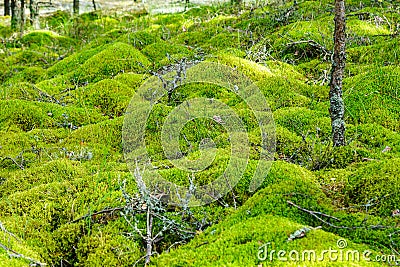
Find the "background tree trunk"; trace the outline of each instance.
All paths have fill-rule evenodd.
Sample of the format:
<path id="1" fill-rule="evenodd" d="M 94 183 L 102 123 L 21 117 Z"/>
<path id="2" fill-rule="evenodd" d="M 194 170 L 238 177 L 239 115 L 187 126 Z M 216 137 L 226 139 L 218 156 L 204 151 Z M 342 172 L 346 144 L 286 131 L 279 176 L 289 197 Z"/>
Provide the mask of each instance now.
<path id="1" fill-rule="evenodd" d="M 35 1 L 37 0 L 30 0 L 29 5 L 30 14 L 31 26 L 32 24 L 35 30 L 40 29 L 39 14 L 39 7 L 37 2 Z"/>
<path id="2" fill-rule="evenodd" d="M 97 9 L 95 0 L 92 0 L 92 3 L 94 11 L 98 10 Z"/>
<path id="3" fill-rule="evenodd" d="M 333 146 L 345 146 L 345 133 L 344 110 L 344 102 L 342 96 L 343 92 L 342 87 L 343 78 L 345 66 L 345 59 L 346 55 L 345 48 L 346 35 L 345 29 L 346 25 L 345 18 L 345 0 L 335 0 L 335 21 L 334 44 L 334 51 L 330 87 L 330 109 L 329 109 L 331 118 Z"/>
<path id="4" fill-rule="evenodd" d="M 10 0 L 4 0 L 4 16 L 9 16 L 10 14 Z"/>
<path id="5" fill-rule="evenodd" d="M 21 9 L 20 11 L 21 19 L 19 27 L 20 28 L 20 32 L 21 34 L 24 30 L 24 28 L 26 24 L 26 7 L 25 2 L 27 1 L 23 0 L 20 0 L 21 4 Z"/>
<path id="6" fill-rule="evenodd" d="M 12 29 L 16 29 L 20 26 L 21 22 L 21 0 L 11 0 L 11 25 Z"/>
<path id="7" fill-rule="evenodd" d="M 73 12 L 75 15 L 79 15 L 79 6 L 80 8 L 79 0 L 73 0 Z"/>

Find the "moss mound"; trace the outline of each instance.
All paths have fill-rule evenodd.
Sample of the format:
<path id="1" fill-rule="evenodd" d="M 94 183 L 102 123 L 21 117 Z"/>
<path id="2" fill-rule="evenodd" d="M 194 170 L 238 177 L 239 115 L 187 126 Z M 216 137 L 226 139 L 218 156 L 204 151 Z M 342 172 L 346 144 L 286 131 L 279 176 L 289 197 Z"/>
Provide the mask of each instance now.
<path id="1" fill-rule="evenodd" d="M 159 41 L 157 42 L 149 45 L 143 48 L 142 52 L 152 61 L 156 68 L 157 67 L 161 67 L 161 62 L 163 59 L 168 57 L 172 57 L 172 59 L 178 59 L 192 55 L 192 52 L 186 47 L 182 45 L 171 44 L 171 43 L 164 41 Z"/>
<path id="2" fill-rule="evenodd" d="M 149 60 L 138 50 L 130 45 L 122 43 L 114 43 L 90 58 L 81 65 L 72 75 L 72 79 L 78 82 L 96 82 L 108 78 L 112 78 L 120 73 L 127 72 L 143 73 L 150 64 Z"/>
<path id="3" fill-rule="evenodd" d="M 400 114 L 398 90 L 400 82 L 399 76 L 400 72 L 400 68 L 387 67 L 379 68 L 346 80 L 344 85 L 345 91 L 344 96 L 347 114 L 347 120 L 355 124 L 364 123 L 375 123 L 383 126 L 391 130 L 398 131 L 400 126 L 398 122 L 400 121 Z"/>
<path id="4" fill-rule="evenodd" d="M 73 92 L 73 94 L 77 100 L 76 105 L 82 107 L 86 107 L 95 108 L 99 110 L 102 114 L 112 117 L 121 116 L 125 111 L 128 105 L 130 100 L 134 94 L 134 88 L 131 88 L 115 80 L 107 79 L 103 79 L 103 80 L 85 87 L 81 87 Z"/>
<path id="5" fill-rule="evenodd" d="M 268 264 L 268 266 L 298 266 L 296 260 L 281 262 L 275 258 L 271 261 L 268 255 L 264 260 L 257 257 L 260 247 L 269 242 L 270 249 L 289 251 L 293 249 L 303 250 L 310 249 L 323 250 L 327 246 L 335 247 L 337 241 L 340 237 L 322 230 L 315 230 L 308 233 L 303 239 L 287 242 L 289 235 L 305 226 L 310 227 L 312 223 L 307 215 L 301 213 L 295 208 L 287 204 L 287 198 L 299 205 L 325 210 L 329 205 L 311 173 L 301 168 L 282 162 L 275 162 L 264 184 L 265 188 L 261 190 L 252 197 L 238 210 L 218 224 L 208 228 L 205 232 L 201 233 L 192 241 L 186 245 L 166 253 L 155 259 L 155 266 L 167 265 L 218 266 L 233 265 L 250 266 L 262 264 Z M 370 249 L 350 242 L 349 247 L 361 250 Z M 328 259 L 321 263 L 314 262 L 309 264 L 332 266 Z M 344 261 L 336 261 L 337 266 L 347 266 L 348 262 Z"/>
<path id="6" fill-rule="evenodd" d="M 20 41 L 23 45 L 30 46 L 34 45 L 39 47 L 44 46 L 60 46 L 69 48 L 75 44 L 75 42 L 73 39 L 63 36 L 62 36 L 55 32 L 51 31 L 39 30 L 35 30 L 37 31 L 32 31 L 24 35 L 20 40 Z"/>
<path id="7" fill-rule="evenodd" d="M 181 266 L 185 265 L 196 266 L 262 266 L 266 264 L 269 266 L 298 266 L 298 260 L 303 256 L 301 251 L 314 250 L 316 254 L 320 256 L 322 251 L 330 247 L 336 247 L 336 243 L 339 237 L 333 234 L 319 230 L 310 232 L 307 237 L 301 240 L 293 242 L 286 242 L 288 236 L 298 230 L 305 226 L 278 216 L 267 215 L 252 218 L 232 225 L 220 227 L 216 226 L 199 235 L 194 241 L 181 248 L 162 255 L 155 259 L 154 266 Z M 348 261 L 342 261 L 330 262 L 329 257 L 324 260 L 318 261 L 307 261 L 308 266 L 347 266 Z M 277 255 L 270 254 L 271 250 L 277 251 L 283 250 L 288 252 L 285 256 L 286 260 L 282 261 L 278 260 Z M 357 249 L 361 251 L 366 250 L 367 247 L 351 243 L 348 249 Z M 259 248 L 265 245 L 269 246 L 267 253 Z M 294 253 L 289 256 L 289 251 L 293 250 L 298 251 L 299 255 Z M 371 264 L 371 266 L 380 266 L 377 264 Z M 261 260 L 256 257 L 260 255 Z"/>
<path id="8" fill-rule="evenodd" d="M 90 124 L 96 121 L 102 120 L 102 116 L 98 113 L 94 111 L 89 112 L 85 109 L 73 107 L 63 107 L 56 104 L 49 103 L 33 102 L 21 100 L 0 100 L 0 106 L 3 111 L 0 116 L 0 124 L 3 129 L 13 129 L 17 127 L 24 131 L 29 131 L 38 128 L 56 128 L 61 127 L 72 128 L 81 126 L 86 124 Z"/>
<path id="9" fill-rule="evenodd" d="M 84 63 L 90 58 L 105 49 L 105 46 L 98 46 L 98 47 L 91 49 L 86 49 L 82 51 L 73 54 L 63 59 L 47 69 L 47 73 L 49 77 L 50 78 L 51 78 L 58 75 L 62 75 L 66 74 L 79 67 Z"/>
<path id="10" fill-rule="evenodd" d="M 348 185 L 346 189 L 348 194 L 349 202 L 352 203 L 367 203 L 376 200 L 379 204 L 375 207 L 371 207 L 371 209 L 376 211 L 380 216 L 390 216 L 394 210 L 398 208 L 398 204 L 400 200 L 399 196 L 400 188 L 400 184 L 397 178 L 399 159 L 392 159 L 390 160 L 372 162 L 360 167 L 348 176 Z"/>

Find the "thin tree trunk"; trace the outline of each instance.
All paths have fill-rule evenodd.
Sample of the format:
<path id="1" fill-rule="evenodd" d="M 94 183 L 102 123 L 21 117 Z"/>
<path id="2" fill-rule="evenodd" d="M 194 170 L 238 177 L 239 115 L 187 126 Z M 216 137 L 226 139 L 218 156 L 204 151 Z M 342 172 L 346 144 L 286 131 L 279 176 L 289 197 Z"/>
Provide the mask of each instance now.
<path id="1" fill-rule="evenodd" d="M 12 14 L 11 21 L 11 26 L 14 30 L 19 28 L 21 24 L 21 0 L 11 0 L 11 16 Z"/>
<path id="2" fill-rule="evenodd" d="M 31 26 L 32 24 L 35 30 L 40 29 L 39 14 L 39 7 L 37 2 L 35 1 L 37 0 L 30 0 L 29 5 L 30 14 Z"/>
<path id="3" fill-rule="evenodd" d="M 21 16 L 19 28 L 21 35 L 24 31 L 24 28 L 26 24 L 26 14 L 25 10 L 26 6 L 25 4 L 25 0 L 20 0 L 21 4 L 20 14 Z"/>
<path id="4" fill-rule="evenodd" d="M 92 0 L 92 3 L 94 11 L 98 10 L 97 9 L 95 0 Z"/>
<path id="5" fill-rule="evenodd" d="M 344 102 L 342 96 L 343 92 L 342 87 L 345 65 L 345 59 L 346 55 L 345 48 L 346 34 L 345 30 L 346 26 L 345 17 L 345 0 L 335 0 L 335 21 L 334 44 L 334 51 L 331 76 L 330 91 L 330 112 L 332 128 L 332 137 L 334 146 L 345 146 L 345 133 L 344 110 Z"/>
<path id="6" fill-rule="evenodd" d="M 79 11 L 80 7 L 79 0 L 73 0 L 73 12 L 75 15 L 79 15 Z"/>
<path id="7" fill-rule="evenodd" d="M 10 0 L 4 0 L 4 16 L 9 16 L 10 14 Z"/>

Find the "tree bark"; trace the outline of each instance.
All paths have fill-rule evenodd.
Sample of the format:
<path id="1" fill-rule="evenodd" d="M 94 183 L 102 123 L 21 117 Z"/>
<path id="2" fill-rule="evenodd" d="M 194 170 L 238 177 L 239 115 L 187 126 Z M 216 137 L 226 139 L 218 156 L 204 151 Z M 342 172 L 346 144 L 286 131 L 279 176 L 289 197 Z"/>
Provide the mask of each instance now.
<path id="1" fill-rule="evenodd" d="M 20 33 L 23 33 L 24 32 L 24 28 L 26 24 L 26 15 L 25 8 L 26 10 L 25 0 L 20 0 L 21 3 L 20 12 L 21 17 L 20 22 L 19 29 Z"/>
<path id="2" fill-rule="evenodd" d="M 98 10 L 97 9 L 95 0 L 92 0 L 92 3 L 94 11 Z"/>
<path id="3" fill-rule="evenodd" d="M 346 34 L 345 9 L 345 0 L 335 0 L 335 20 L 334 43 L 334 50 L 332 68 L 329 98 L 330 96 L 330 112 L 332 131 L 333 146 L 345 146 L 345 133 L 344 110 L 344 102 L 342 97 L 343 93 L 342 87 L 345 65 L 346 54 L 345 49 Z"/>
<path id="4" fill-rule="evenodd" d="M 11 25 L 12 29 L 16 30 L 21 24 L 21 0 L 11 0 Z"/>
<path id="5" fill-rule="evenodd" d="M 10 14 L 10 0 L 4 0 L 4 16 L 9 16 Z"/>
<path id="6" fill-rule="evenodd" d="M 80 7 L 79 0 L 73 0 L 73 12 L 75 15 L 79 15 L 79 11 Z"/>
<path id="7" fill-rule="evenodd" d="M 30 16 L 31 26 L 32 24 L 35 30 L 40 29 L 39 14 L 39 7 L 37 2 L 35 1 L 37 0 L 30 0 L 29 4 Z"/>

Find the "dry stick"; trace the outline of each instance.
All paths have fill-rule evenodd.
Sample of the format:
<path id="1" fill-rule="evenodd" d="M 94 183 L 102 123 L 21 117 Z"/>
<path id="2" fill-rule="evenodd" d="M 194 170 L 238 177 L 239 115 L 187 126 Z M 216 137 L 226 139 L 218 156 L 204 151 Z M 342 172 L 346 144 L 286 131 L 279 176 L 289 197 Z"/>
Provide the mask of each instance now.
<path id="1" fill-rule="evenodd" d="M 21 241 L 17 236 L 12 233 L 8 231 L 2 223 L 0 220 L 0 230 L 1 230 L 5 233 L 16 239 L 18 242 L 22 242 Z"/>
<path id="2" fill-rule="evenodd" d="M 102 214 L 108 213 L 112 213 L 116 211 L 120 211 L 124 209 L 124 207 L 117 207 L 115 208 L 103 209 L 103 210 L 96 212 L 92 213 L 88 213 L 70 222 L 71 223 L 75 223 L 79 221 L 87 218 L 90 217 Z"/>
<path id="3" fill-rule="evenodd" d="M 384 229 L 395 228 L 393 227 L 386 226 L 380 225 L 358 226 L 349 227 L 347 226 L 338 226 L 331 223 L 323 219 L 318 216 L 319 215 L 329 218 L 336 219 L 334 220 L 340 221 L 340 219 L 336 218 L 336 217 L 319 212 L 308 210 L 299 206 L 292 202 L 288 200 L 287 199 L 287 203 L 299 209 L 300 210 L 305 212 L 311 215 L 320 221 L 334 228 L 341 229 L 352 229 L 350 230 L 359 229 L 365 229 L 369 228 L 372 229 Z"/>
<path id="4" fill-rule="evenodd" d="M 294 46 L 300 44 L 305 44 L 303 43 L 309 44 L 314 47 L 324 52 L 326 55 L 331 56 L 332 54 L 332 52 L 328 50 L 323 46 L 314 40 L 310 39 L 308 40 L 304 40 L 296 41 L 289 43 L 286 44 L 286 46 Z"/>
<path id="5" fill-rule="evenodd" d="M 29 266 L 46 266 L 46 264 L 33 259 L 15 251 L 12 249 L 6 246 L 0 242 L 0 248 L 4 249 L 8 254 L 11 258 L 22 258 L 27 260 L 31 262 L 31 265 Z"/>
<path id="6" fill-rule="evenodd" d="M 8 159 L 10 160 L 17 166 L 22 170 L 24 170 L 24 166 L 21 164 L 17 163 L 15 159 L 11 157 L 6 157 L 2 159 L 1 162 L 2 162 Z"/>
<path id="7" fill-rule="evenodd" d="M 61 105 L 61 102 L 53 96 L 43 91 L 35 85 L 33 84 L 31 84 L 32 88 L 39 92 L 39 94 L 44 96 L 50 99 L 51 101 L 51 102 L 55 103 L 59 105 Z"/>
<path id="8" fill-rule="evenodd" d="M 346 17 L 356 16 L 361 17 L 365 16 L 369 17 L 373 14 L 369 12 L 359 12 L 361 13 L 347 14 L 346 13 Z"/>
<path id="9" fill-rule="evenodd" d="M 396 243 L 393 241 L 392 236 L 396 234 L 400 234 L 400 230 L 398 230 L 394 232 L 390 234 L 389 233 L 389 237 L 391 244 L 390 246 L 393 252 L 394 252 L 398 255 L 400 256 L 400 252 L 399 252 L 392 246 L 396 246 Z"/>
<path id="10" fill-rule="evenodd" d="M 15 258 L 22 258 L 28 260 L 36 266 L 37 265 L 41 266 L 45 266 L 46 264 L 40 262 L 33 259 L 22 254 L 17 252 L 10 248 L 0 242 L 0 248 L 4 249 L 8 254 L 10 257 Z M 7 230 L 1 222 L 0 223 L 0 230 L 14 238 L 19 242 L 21 242 L 19 238 L 15 235 Z"/>

